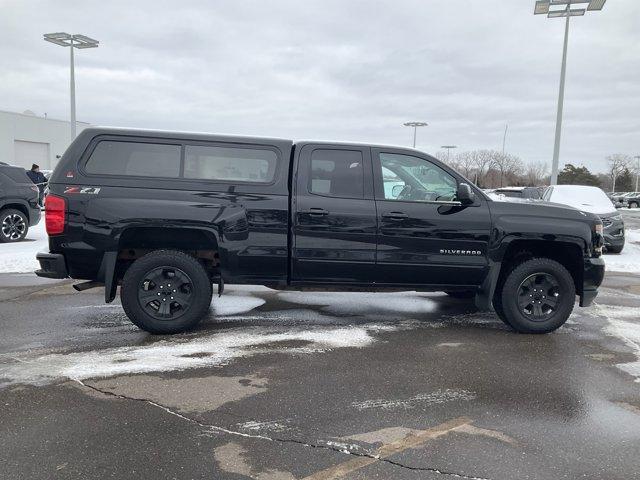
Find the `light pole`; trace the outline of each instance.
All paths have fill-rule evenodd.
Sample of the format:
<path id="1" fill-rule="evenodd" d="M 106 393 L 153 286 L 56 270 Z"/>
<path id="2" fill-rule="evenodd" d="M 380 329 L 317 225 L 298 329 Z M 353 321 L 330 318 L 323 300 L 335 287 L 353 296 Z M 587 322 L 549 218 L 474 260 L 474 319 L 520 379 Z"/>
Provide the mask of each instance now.
<path id="1" fill-rule="evenodd" d="M 413 127 L 414 131 L 413 132 L 413 148 L 415 148 L 416 144 L 416 136 L 417 128 L 427 126 L 428 124 L 424 122 L 407 122 L 402 125 L 409 127 Z"/>
<path id="2" fill-rule="evenodd" d="M 502 153 L 504 157 L 505 150 L 506 140 L 506 139 L 508 127 L 508 124 L 506 124 L 503 138 Z"/>
<path id="3" fill-rule="evenodd" d="M 457 146 L 455 145 L 444 145 L 440 147 L 443 148 L 447 150 L 447 163 L 449 163 L 450 154 L 450 150 L 453 149 L 457 148 Z"/>
<path id="4" fill-rule="evenodd" d="M 633 157 L 637 160 L 636 171 L 636 177 L 635 192 L 638 192 L 640 171 L 640 156 L 637 156 Z"/>
<path id="5" fill-rule="evenodd" d="M 569 19 L 573 16 L 582 16 L 588 11 L 595 11 L 602 10 L 606 0 L 537 0 L 535 4 L 534 14 L 546 14 L 548 18 L 566 18 L 565 27 L 563 50 L 557 111 L 555 137 L 550 185 L 557 185 L 559 155 L 561 136 L 565 81 L 569 27 Z M 589 4 L 584 8 L 570 8 L 574 4 Z M 561 6 L 564 8 L 557 10 L 550 10 L 556 6 Z"/>
<path id="6" fill-rule="evenodd" d="M 72 35 L 65 32 L 44 34 L 44 40 L 64 47 L 70 47 L 70 114 L 71 136 L 71 142 L 76 138 L 76 116 L 75 93 L 74 53 L 74 48 L 82 49 L 89 48 L 98 48 L 99 41 L 80 34 L 76 34 Z"/>

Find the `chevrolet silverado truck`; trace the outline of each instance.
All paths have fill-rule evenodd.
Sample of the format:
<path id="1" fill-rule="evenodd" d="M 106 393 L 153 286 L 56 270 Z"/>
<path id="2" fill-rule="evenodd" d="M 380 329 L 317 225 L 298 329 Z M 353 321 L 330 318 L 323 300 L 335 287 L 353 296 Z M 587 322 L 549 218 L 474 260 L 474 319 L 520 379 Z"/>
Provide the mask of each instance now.
<path id="1" fill-rule="evenodd" d="M 432 157 L 415 149 L 388 146 L 124 129 L 87 128 L 70 145 L 51 176 L 44 214 L 50 251 L 38 253 L 39 277 L 84 279 L 75 289 L 104 287 L 105 302 L 114 301 L 119 284 L 122 307 L 134 325 L 153 333 L 175 333 L 194 328 L 209 311 L 215 285 L 220 296 L 226 284 L 257 284 L 279 289 L 378 291 L 401 290 L 442 291 L 456 298 L 473 298 L 479 310 L 494 310 L 505 323 L 520 333 L 547 333 L 561 326 L 573 310 L 577 295 L 581 307 L 591 304 L 604 277 L 602 224 L 597 216 L 552 203 L 517 203 L 494 201 L 456 171 Z"/>

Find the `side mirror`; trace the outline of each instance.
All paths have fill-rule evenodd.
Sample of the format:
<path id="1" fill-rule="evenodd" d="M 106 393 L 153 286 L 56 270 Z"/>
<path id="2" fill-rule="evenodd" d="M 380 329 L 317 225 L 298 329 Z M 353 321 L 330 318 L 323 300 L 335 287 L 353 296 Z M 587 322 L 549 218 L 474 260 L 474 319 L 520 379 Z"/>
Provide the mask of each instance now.
<path id="1" fill-rule="evenodd" d="M 475 200 L 475 195 L 473 191 L 469 185 L 465 183 L 459 183 L 457 190 L 456 199 L 464 205 L 472 204 Z"/>
<path id="2" fill-rule="evenodd" d="M 404 185 L 394 185 L 391 192 L 393 197 L 396 198 L 401 194 L 404 188 Z"/>

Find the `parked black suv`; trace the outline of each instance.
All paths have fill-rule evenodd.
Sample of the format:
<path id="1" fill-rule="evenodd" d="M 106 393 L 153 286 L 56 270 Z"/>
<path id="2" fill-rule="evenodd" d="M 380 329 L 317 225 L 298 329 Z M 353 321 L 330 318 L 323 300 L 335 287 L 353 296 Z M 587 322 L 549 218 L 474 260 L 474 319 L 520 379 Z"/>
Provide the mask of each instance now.
<path id="1" fill-rule="evenodd" d="M 0 163 L 0 243 L 16 242 L 24 239 L 28 232 L 29 227 L 37 224 L 40 219 L 40 208 L 38 204 L 38 189 L 29 179 L 24 169 L 4 163 Z"/>
<path id="2" fill-rule="evenodd" d="M 418 150 L 372 145 L 292 141 L 279 139 L 97 128 L 82 131 L 65 153 L 50 179 L 45 211 L 50 251 L 38 253 L 41 277 L 87 279 L 77 289 L 105 285 L 105 302 L 112 302 L 119 284 L 124 311 L 137 326 L 153 333 L 174 333 L 194 327 L 209 310 L 214 283 L 222 294 L 225 283 L 265 285 L 277 289 L 327 289 L 444 291 L 455 297 L 473 297 L 481 310 L 494 307 L 500 318 L 519 332 L 542 333 L 561 327 L 571 312 L 578 294 L 581 307 L 591 304 L 603 279 L 602 224 L 596 216 L 558 205 L 494 202 L 460 174 Z"/>

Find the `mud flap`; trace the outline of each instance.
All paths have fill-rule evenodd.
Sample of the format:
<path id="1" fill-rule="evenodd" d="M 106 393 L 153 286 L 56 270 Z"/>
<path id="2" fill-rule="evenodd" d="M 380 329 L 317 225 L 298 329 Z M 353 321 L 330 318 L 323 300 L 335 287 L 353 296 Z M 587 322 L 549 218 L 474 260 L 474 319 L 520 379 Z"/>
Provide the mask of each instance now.
<path id="1" fill-rule="evenodd" d="M 102 278 L 105 288 L 105 302 L 110 303 L 115 299 L 117 287 L 117 281 L 115 277 L 115 271 L 118 252 L 104 252 L 103 258 L 98 275 L 98 278 Z"/>
<path id="2" fill-rule="evenodd" d="M 479 311 L 493 311 L 493 306 L 492 302 L 499 276 L 501 266 L 501 262 L 491 262 L 490 260 L 489 270 L 475 297 L 475 304 Z"/>

